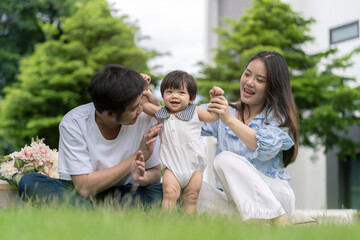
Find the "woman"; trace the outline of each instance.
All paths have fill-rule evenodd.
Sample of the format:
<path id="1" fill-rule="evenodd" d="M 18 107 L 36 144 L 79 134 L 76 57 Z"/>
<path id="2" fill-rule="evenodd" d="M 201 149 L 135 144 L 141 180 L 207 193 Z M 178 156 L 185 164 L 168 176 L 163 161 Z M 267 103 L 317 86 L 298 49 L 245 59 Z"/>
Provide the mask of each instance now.
<path id="1" fill-rule="evenodd" d="M 256 54 L 249 61 L 240 81 L 240 98 L 236 104 L 229 104 L 223 96 L 212 97 L 208 106 L 209 111 L 219 114 L 220 119 L 212 123 L 204 123 L 202 130 L 202 136 L 213 136 L 217 139 L 218 145 L 214 162 L 214 171 L 217 178 L 219 187 L 224 191 L 228 200 L 233 202 L 244 220 L 253 219 L 272 219 L 276 222 L 283 224 L 289 223 L 295 206 L 295 196 L 288 182 L 290 178 L 284 168 L 296 159 L 298 147 L 298 116 L 290 85 L 290 77 L 286 61 L 279 53 L 272 51 L 264 51 Z M 212 95 L 213 88 L 209 93 Z"/>

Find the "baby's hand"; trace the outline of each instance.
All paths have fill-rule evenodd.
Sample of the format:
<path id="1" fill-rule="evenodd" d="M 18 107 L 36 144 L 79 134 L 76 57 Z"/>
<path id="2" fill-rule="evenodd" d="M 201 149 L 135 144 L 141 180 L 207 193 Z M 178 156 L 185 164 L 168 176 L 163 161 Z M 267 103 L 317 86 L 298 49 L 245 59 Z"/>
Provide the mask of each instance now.
<path id="1" fill-rule="evenodd" d="M 210 96 L 210 98 L 212 98 L 216 96 L 223 96 L 224 94 L 223 88 L 222 90 L 220 87 L 214 86 L 213 87 L 209 92 Z"/>
<path id="2" fill-rule="evenodd" d="M 144 91 L 148 90 L 150 82 L 151 82 L 151 77 L 149 75 L 142 73 L 140 73 L 140 74 L 144 80 L 145 82 Z"/>

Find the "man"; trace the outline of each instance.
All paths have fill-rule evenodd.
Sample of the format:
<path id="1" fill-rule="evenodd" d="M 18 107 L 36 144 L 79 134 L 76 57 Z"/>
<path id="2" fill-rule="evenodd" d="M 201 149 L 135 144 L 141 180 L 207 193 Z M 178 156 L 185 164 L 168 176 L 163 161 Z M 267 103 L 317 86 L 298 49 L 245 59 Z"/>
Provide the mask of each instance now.
<path id="1" fill-rule="evenodd" d="M 149 204 L 156 200 L 162 200 L 161 175 L 158 159 L 158 143 L 156 139 L 161 128 L 162 124 L 156 124 L 156 120 L 142 113 L 142 93 L 145 85 L 144 80 L 140 74 L 133 70 L 116 64 L 109 64 L 94 74 L 88 87 L 88 91 L 93 102 L 75 108 L 65 115 L 59 126 L 60 135 L 59 146 L 59 169 L 60 179 L 53 179 L 37 173 L 30 173 L 23 176 L 19 184 L 19 195 L 24 197 L 39 198 L 44 201 L 48 202 L 56 200 L 61 201 L 65 200 L 74 205 L 91 206 L 90 202 L 97 200 L 103 200 L 108 197 L 121 203 L 128 202 L 133 203 L 138 200 L 145 204 Z"/>

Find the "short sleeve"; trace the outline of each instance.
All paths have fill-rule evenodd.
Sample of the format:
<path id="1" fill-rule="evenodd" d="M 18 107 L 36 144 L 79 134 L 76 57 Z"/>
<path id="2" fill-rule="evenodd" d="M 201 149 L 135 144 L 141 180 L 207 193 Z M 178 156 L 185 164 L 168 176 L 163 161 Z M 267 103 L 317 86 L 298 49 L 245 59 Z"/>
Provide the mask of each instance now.
<path id="1" fill-rule="evenodd" d="M 216 138 L 218 137 L 218 133 L 219 121 L 218 119 L 217 121 L 209 123 L 202 122 L 202 128 L 201 135 L 204 136 L 212 136 Z M 199 107 L 203 109 L 207 109 L 209 103 L 207 104 L 203 104 L 199 106 Z"/>
<path id="2" fill-rule="evenodd" d="M 87 145 L 80 131 L 76 129 L 60 125 L 59 128 L 60 133 L 59 146 L 59 173 L 67 175 L 75 175 L 86 174 L 92 172 L 93 170 L 90 158 L 90 155 L 87 148 Z"/>
<path id="3" fill-rule="evenodd" d="M 284 132 L 281 128 L 270 125 L 267 126 L 258 130 L 255 135 L 257 139 L 257 143 L 258 147 L 252 154 L 251 159 L 257 158 L 262 161 L 266 161 L 271 159 L 275 157 L 280 151 L 288 150 L 295 144 L 287 132 Z"/>

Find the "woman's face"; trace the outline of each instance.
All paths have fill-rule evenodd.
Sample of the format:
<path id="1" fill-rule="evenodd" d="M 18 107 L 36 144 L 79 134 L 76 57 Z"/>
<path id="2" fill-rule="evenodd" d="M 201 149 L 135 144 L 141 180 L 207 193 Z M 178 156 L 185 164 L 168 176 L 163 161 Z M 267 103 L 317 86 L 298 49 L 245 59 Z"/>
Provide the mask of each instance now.
<path id="1" fill-rule="evenodd" d="M 263 107 L 265 100 L 265 90 L 267 79 L 267 70 L 265 64 L 259 59 L 255 59 L 249 63 L 247 67 L 241 77 L 240 83 L 240 87 L 241 101 L 244 103 L 249 105 L 250 107 L 259 106 Z"/>

